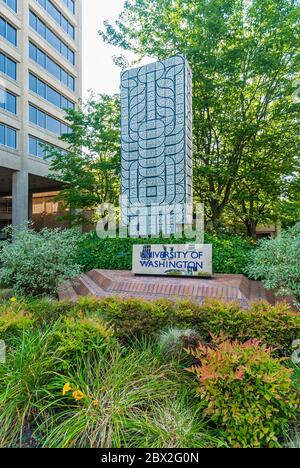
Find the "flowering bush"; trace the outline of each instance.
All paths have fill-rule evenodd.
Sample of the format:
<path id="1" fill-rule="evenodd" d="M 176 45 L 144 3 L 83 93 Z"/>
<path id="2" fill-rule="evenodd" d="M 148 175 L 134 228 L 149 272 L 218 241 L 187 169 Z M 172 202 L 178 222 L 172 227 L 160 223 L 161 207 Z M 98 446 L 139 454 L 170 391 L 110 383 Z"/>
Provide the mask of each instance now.
<path id="1" fill-rule="evenodd" d="M 0 283 L 13 288 L 17 293 L 31 295 L 56 294 L 58 285 L 64 280 L 80 274 L 81 269 L 75 259 L 75 252 L 78 239 L 78 231 L 54 229 L 55 230 L 45 229 L 38 233 L 29 227 L 25 227 L 13 230 L 13 243 L 6 241 L 2 243 L 2 248 L 0 252 L 0 261 L 3 265 L 3 269 L 0 272 Z"/>
<path id="2" fill-rule="evenodd" d="M 271 355 L 272 350 L 261 345 L 259 340 L 251 340 L 243 344 L 227 341 L 221 342 L 215 347 L 200 345 L 194 349 L 188 350 L 195 358 L 193 366 L 189 370 L 197 376 L 199 383 L 198 392 L 205 408 L 203 413 L 219 427 L 223 427 L 228 443 L 235 447 L 280 447 L 278 437 L 286 432 L 288 428 L 288 422 L 297 416 L 297 397 L 293 388 L 291 377 L 292 371 L 282 366 L 280 360 L 274 359 Z"/>

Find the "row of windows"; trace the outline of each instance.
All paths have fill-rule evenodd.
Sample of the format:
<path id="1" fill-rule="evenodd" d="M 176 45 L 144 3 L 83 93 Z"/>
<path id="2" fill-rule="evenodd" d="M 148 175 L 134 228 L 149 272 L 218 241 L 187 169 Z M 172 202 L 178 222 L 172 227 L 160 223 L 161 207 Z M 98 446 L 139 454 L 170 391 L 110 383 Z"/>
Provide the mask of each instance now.
<path id="1" fill-rule="evenodd" d="M 17 12 L 18 8 L 17 4 L 17 0 L 3 0 L 10 8 L 16 12 Z M 65 3 L 65 0 L 64 1 Z"/>
<path id="2" fill-rule="evenodd" d="M 75 1 L 73 0 L 63 0 L 64 3 L 70 11 L 74 14 L 75 14 Z"/>
<path id="3" fill-rule="evenodd" d="M 15 80 L 16 80 L 17 76 L 17 66 L 16 62 L 11 59 L 7 56 L 1 52 L 0 53 L 0 72 L 6 75 Z"/>
<path id="4" fill-rule="evenodd" d="M 57 24 L 59 24 L 64 31 L 73 39 L 75 39 L 75 28 L 56 7 L 51 1 L 52 0 L 36 0 L 47 12 L 54 20 Z"/>
<path id="5" fill-rule="evenodd" d="M 70 127 L 64 123 L 51 116 L 43 111 L 34 106 L 30 104 L 29 107 L 29 121 L 34 124 L 55 134 L 59 136 L 70 132 Z"/>
<path id="6" fill-rule="evenodd" d="M 0 88 L 0 108 L 10 112 L 14 114 L 16 114 L 17 110 L 17 99 L 15 95 L 8 91 Z"/>
<path id="7" fill-rule="evenodd" d="M 42 80 L 31 73 L 29 73 L 29 89 L 33 92 L 37 94 L 45 99 L 54 105 L 62 109 L 75 109 L 75 104 L 51 87 L 46 83 Z"/>
<path id="8" fill-rule="evenodd" d="M 17 30 L 7 21 L 4 18 L 0 17 L 0 35 L 2 36 L 8 41 L 15 46 L 17 46 Z"/>
<path id="9" fill-rule="evenodd" d="M 3 145 L 12 148 L 16 149 L 17 147 L 17 134 L 16 130 L 6 125 L 2 124 L 0 124 L 0 145 Z"/>
<path id="10" fill-rule="evenodd" d="M 75 90 L 75 78 L 66 71 L 61 67 L 52 59 L 45 53 L 31 42 L 29 44 L 29 57 L 33 60 L 39 65 L 46 70 L 65 85 L 73 91 Z"/>
<path id="11" fill-rule="evenodd" d="M 29 154 L 37 157 L 42 158 L 46 157 L 49 153 L 45 147 L 46 146 L 51 146 L 46 142 L 39 139 L 29 134 L 28 139 L 28 152 Z M 14 128 L 7 126 L 3 124 L 0 124 L 0 144 L 17 150 L 17 132 Z"/>
<path id="12" fill-rule="evenodd" d="M 58 51 L 69 61 L 74 65 L 75 63 L 75 55 L 74 51 L 69 48 L 55 33 L 54 34 L 50 28 L 31 11 L 29 13 L 29 23 L 32 28 L 50 44 Z"/>
<path id="13" fill-rule="evenodd" d="M 48 152 L 44 145 L 46 145 L 51 146 L 46 142 L 41 140 L 29 134 L 28 139 L 28 152 L 29 154 L 37 157 L 42 158 L 46 157 L 48 154 Z"/>

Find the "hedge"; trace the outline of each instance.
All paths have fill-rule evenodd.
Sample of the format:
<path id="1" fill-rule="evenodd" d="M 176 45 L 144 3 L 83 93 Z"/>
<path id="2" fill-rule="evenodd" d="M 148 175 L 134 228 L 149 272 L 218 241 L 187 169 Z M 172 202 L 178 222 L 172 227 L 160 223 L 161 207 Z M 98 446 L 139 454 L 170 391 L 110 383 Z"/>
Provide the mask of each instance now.
<path id="1" fill-rule="evenodd" d="M 182 239 L 165 238 L 137 239 L 128 238 L 122 239 L 118 238 L 112 239 L 99 239 L 94 232 L 81 237 L 77 252 L 77 260 L 83 267 L 84 271 L 89 271 L 95 268 L 102 269 L 131 270 L 132 266 L 132 246 L 135 244 L 142 244 L 146 243 L 153 244 L 178 244 L 188 242 Z M 205 234 L 205 243 L 209 243 L 213 244 L 213 269 L 215 273 L 242 274 L 248 264 L 250 255 L 254 247 L 251 242 L 242 238 L 235 236 L 228 236 L 222 235 L 220 238 L 213 234 Z"/>
<path id="2" fill-rule="evenodd" d="M 249 339 L 260 339 L 269 346 L 275 347 L 279 356 L 291 356 L 293 351 L 292 344 L 294 340 L 300 339 L 300 315 L 289 310 L 289 305 L 279 304 L 274 307 L 266 303 L 260 302 L 252 305 L 249 310 L 241 310 L 238 304 L 232 303 L 227 304 L 218 300 L 208 301 L 202 305 L 189 301 L 182 301 L 175 303 L 164 299 L 151 302 L 135 299 L 108 298 L 99 300 L 83 297 L 75 305 L 69 302 L 43 301 L 34 301 L 7 305 L 5 304 L 0 305 L 0 316 L 5 312 L 2 321 L 9 320 L 9 324 L 2 323 L 1 329 L 9 333 L 9 328 L 17 329 L 32 325 L 23 320 L 28 313 L 29 322 L 34 318 L 35 326 L 41 326 L 61 317 L 99 317 L 115 328 L 115 334 L 123 343 L 128 344 L 133 339 L 144 337 L 154 337 L 166 329 L 172 326 L 195 329 L 203 340 L 207 342 L 211 341 L 213 336 L 225 335 L 228 339 L 244 342 Z M 19 328 L 16 322 L 16 310 L 22 311 L 20 318 L 21 323 Z M 9 309 L 13 314 L 9 319 Z"/>

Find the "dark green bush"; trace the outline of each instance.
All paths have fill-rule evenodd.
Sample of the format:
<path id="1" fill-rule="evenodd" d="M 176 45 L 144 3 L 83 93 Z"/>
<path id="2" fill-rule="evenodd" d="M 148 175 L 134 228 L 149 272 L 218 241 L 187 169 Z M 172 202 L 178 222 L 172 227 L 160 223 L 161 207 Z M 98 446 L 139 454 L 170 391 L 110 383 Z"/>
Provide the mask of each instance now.
<path id="1" fill-rule="evenodd" d="M 83 236 L 79 244 L 77 252 L 77 261 L 86 272 L 95 268 L 104 269 L 131 270 L 132 266 L 132 246 L 135 244 L 144 244 L 145 242 L 151 244 L 181 244 L 187 242 L 191 242 L 183 239 L 166 239 L 162 238 L 154 239 L 136 239 L 128 238 L 122 239 L 118 238 L 114 239 L 99 239 L 94 232 Z M 213 243 L 213 268 L 215 273 L 222 273 L 241 274 L 248 263 L 250 254 L 253 248 L 253 244 L 246 240 L 236 236 L 224 236 L 218 237 L 212 234 L 205 234 L 205 243 Z"/>
<path id="2" fill-rule="evenodd" d="M 81 297 L 77 304 L 43 299 L 43 300 L 20 301 L 0 306 L 1 324 L 11 329 L 14 333 L 26 326 L 47 326 L 63 319 L 70 319 L 99 318 L 114 326 L 115 336 L 125 343 L 137 338 L 156 336 L 171 327 L 188 328 L 194 329 L 204 341 L 209 341 L 212 335 L 216 336 L 223 334 L 231 340 L 238 340 L 243 341 L 255 338 L 261 339 L 267 344 L 278 349 L 278 354 L 289 356 L 293 353 L 292 344 L 294 340 L 300 339 L 300 314 L 290 311 L 289 306 L 281 303 L 274 307 L 264 302 L 260 302 L 252 305 L 249 310 L 242 310 L 237 303 L 226 303 L 216 300 L 210 300 L 201 305 L 188 300 L 175 303 L 165 299 L 151 302 L 138 299 L 106 298 L 99 301 L 93 298 Z"/>
<path id="3" fill-rule="evenodd" d="M 292 345 L 293 341 L 300 338 L 300 315 L 289 310 L 289 306 L 285 304 L 279 304 L 275 307 L 263 302 L 253 304 L 249 310 L 240 309 L 239 305 L 234 303 L 227 304 L 218 300 L 208 301 L 202 305 L 189 301 L 181 301 L 176 303 L 166 300 L 151 302 L 143 301 L 139 299 L 131 299 L 109 298 L 98 301 L 90 298 L 82 298 L 77 305 L 82 313 L 98 315 L 114 325 L 116 335 L 124 342 L 136 337 L 147 336 L 154 336 L 171 326 L 176 326 L 196 329 L 201 338 L 208 342 L 212 336 L 223 334 L 230 340 L 238 339 L 242 341 L 255 338 L 261 339 L 270 346 L 277 348 L 279 354 L 290 356 L 292 352 Z"/>

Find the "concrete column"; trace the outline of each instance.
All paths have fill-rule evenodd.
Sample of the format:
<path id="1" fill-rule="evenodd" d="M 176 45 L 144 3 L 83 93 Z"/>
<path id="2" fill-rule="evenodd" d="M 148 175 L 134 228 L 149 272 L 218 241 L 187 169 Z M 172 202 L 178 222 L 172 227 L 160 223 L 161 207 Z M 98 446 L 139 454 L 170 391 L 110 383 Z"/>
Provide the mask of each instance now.
<path id="1" fill-rule="evenodd" d="M 13 173 L 12 182 L 12 210 L 13 226 L 19 226 L 23 224 L 28 220 L 29 203 L 28 202 L 28 172 L 23 170 Z"/>

